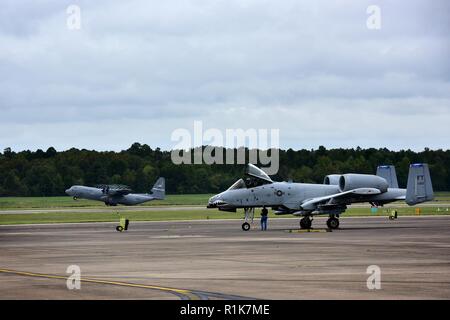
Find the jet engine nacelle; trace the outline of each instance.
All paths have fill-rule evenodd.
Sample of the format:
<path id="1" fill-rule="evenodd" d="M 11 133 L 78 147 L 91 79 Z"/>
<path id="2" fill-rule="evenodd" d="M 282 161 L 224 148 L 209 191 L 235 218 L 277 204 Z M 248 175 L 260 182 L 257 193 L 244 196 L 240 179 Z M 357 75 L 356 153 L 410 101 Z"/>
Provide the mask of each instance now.
<path id="1" fill-rule="evenodd" d="M 339 185 L 339 182 L 342 175 L 337 174 L 333 174 L 331 175 L 327 175 L 324 179 L 324 180 L 323 184 L 328 185 Z"/>
<path id="2" fill-rule="evenodd" d="M 389 186 L 387 181 L 383 178 L 375 175 L 353 174 L 345 174 L 340 177 L 339 182 L 339 187 L 342 193 L 343 192 L 359 188 L 374 188 L 378 189 L 382 193 L 387 192 Z"/>

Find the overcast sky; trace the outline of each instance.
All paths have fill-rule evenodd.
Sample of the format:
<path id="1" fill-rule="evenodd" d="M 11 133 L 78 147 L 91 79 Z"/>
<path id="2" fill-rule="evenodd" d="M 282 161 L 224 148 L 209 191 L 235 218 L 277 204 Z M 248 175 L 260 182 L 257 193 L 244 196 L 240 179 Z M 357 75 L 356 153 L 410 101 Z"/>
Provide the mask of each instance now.
<path id="1" fill-rule="evenodd" d="M 0 3 L 0 150 L 9 147 L 18 150 L 54 147 L 61 151 L 72 147 L 105 150 L 123 150 L 136 141 L 169 150 L 177 143 L 170 140 L 172 132 L 179 128 L 193 129 L 193 121 L 203 121 L 204 129 L 279 128 L 281 148 L 354 147 L 387 147 L 391 149 L 450 148 L 450 2 L 446 0 L 370 1 L 219 0 L 115 1 L 6 1 Z M 67 26 L 67 6 L 77 4 L 81 10 L 81 30 L 70 30 Z M 381 30 L 367 29 L 367 6 L 377 4 L 381 10 Z"/>

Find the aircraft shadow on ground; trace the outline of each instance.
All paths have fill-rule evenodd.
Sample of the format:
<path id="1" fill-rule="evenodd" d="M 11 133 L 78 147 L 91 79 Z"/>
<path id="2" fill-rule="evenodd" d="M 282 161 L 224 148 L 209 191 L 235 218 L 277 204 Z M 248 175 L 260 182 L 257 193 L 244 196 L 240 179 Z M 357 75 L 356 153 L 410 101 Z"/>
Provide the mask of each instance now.
<path id="1" fill-rule="evenodd" d="M 341 227 L 338 229 L 329 231 L 327 228 L 314 228 L 310 229 L 310 231 L 297 228 L 271 228 L 263 232 L 278 232 L 282 231 L 288 233 L 327 233 L 338 232 L 349 231 L 372 230 L 395 229 L 417 229 L 432 228 L 434 227 L 418 226 L 395 226 L 389 225 L 391 226 L 386 226 L 364 227 Z M 254 229 L 253 232 L 259 231 L 263 233 L 260 229 Z"/>

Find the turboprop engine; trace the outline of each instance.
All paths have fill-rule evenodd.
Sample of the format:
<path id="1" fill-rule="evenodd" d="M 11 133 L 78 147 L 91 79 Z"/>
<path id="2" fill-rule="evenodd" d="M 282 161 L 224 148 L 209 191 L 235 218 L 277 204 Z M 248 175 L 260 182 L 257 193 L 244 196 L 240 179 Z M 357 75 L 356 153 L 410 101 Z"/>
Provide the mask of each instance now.
<path id="1" fill-rule="evenodd" d="M 375 175 L 355 174 L 343 174 L 339 179 L 339 187 L 342 193 L 343 192 L 359 188 L 374 188 L 378 189 L 382 193 L 387 192 L 389 186 L 387 180 L 381 177 Z"/>

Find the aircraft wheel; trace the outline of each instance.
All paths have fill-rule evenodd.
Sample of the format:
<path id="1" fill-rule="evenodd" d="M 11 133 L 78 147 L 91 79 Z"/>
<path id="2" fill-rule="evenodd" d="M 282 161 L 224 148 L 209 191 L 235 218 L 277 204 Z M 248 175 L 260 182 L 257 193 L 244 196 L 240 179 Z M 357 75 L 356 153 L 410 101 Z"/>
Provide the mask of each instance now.
<path id="1" fill-rule="evenodd" d="M 311 229 L 312 224 L 312 220 L 308 217 L 305 217 L 300 220 L 300 225 L 301 229 Z"/>
<path id="2" fill-rule="evenodd" d="M 245 231 L 249 231 L 250 229 L 250 224 L 246 222 L 242 224 L 242 230 Z"/>
<path id="3" fill-rule="evenodd" d="M 118 232 L 123 232 L 124 228 L 121 226 L 117 226 L 116 229 Z"/>
<path id="4" fill-rule="evenodd" d="M 73 200 L 77 200 L 78 199 L 75 195 L 73 198 Z"/>
<path id="5" fill-rule="evenodd" d="M 327 219 L 327 225 L 329 229 L 337 229 L 339 226 L 339 219 L 338 219 L 334 217 Z"/>

